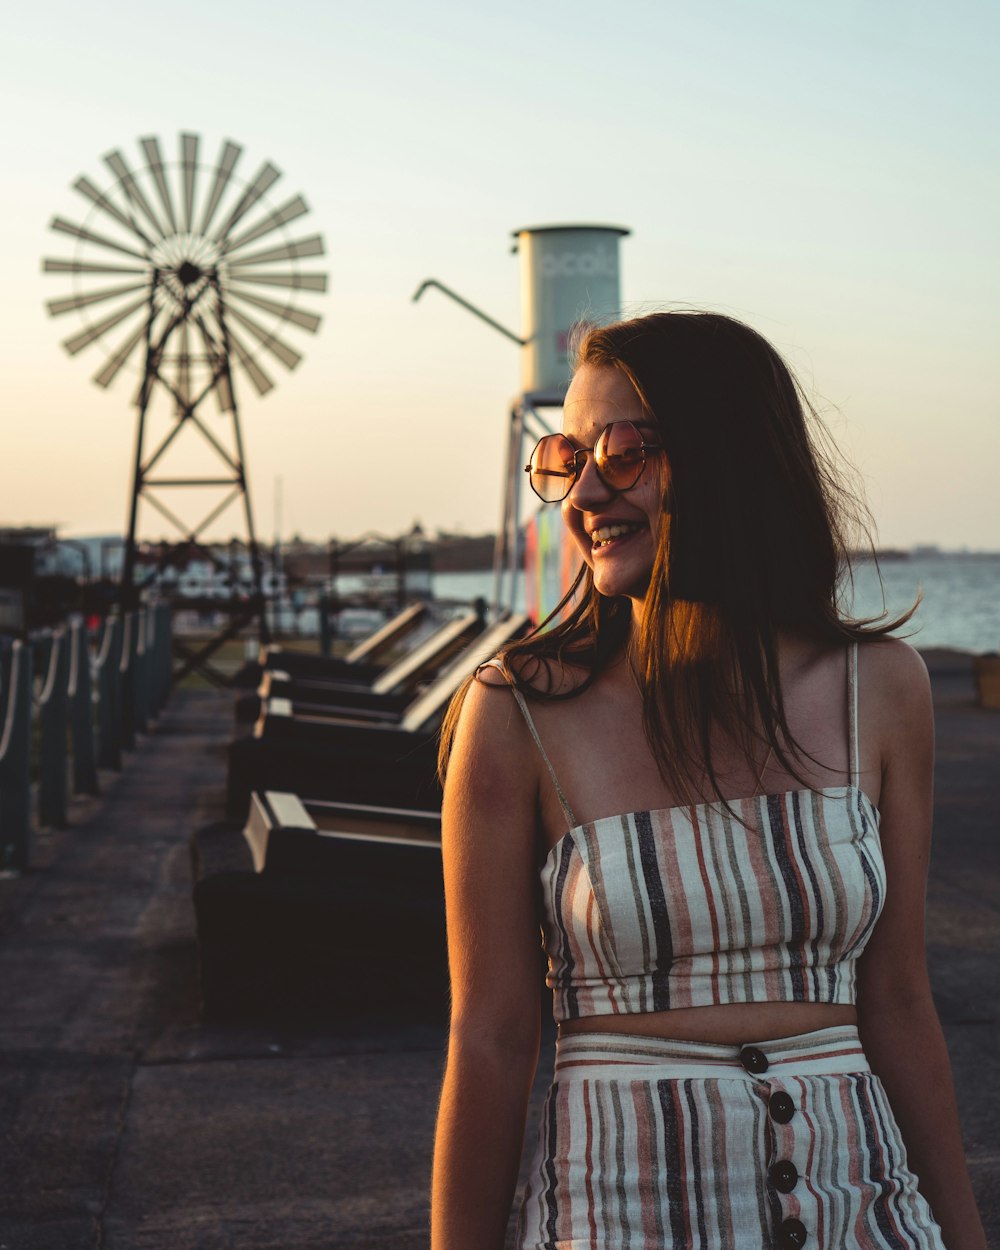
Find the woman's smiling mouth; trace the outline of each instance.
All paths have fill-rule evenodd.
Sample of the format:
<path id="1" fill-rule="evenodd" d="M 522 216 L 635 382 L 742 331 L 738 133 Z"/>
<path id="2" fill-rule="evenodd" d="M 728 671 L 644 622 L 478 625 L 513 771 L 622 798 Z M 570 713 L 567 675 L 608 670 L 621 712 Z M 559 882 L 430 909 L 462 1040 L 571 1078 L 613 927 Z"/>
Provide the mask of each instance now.
<path id="1" fill-rule="evenodd" d="M 612 524 L 601 526 L 590 533 L 593 551 L 604 548 L 612 545 L 618 541 L 646 528 L 642 522 L 617 522 Z"/>

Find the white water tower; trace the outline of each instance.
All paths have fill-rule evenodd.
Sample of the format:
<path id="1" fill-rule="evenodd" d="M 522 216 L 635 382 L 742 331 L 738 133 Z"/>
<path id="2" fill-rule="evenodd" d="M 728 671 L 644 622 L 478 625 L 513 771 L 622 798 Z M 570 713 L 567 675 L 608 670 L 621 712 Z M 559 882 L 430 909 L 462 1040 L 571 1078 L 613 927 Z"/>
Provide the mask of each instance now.
<path id="1" fill-rule="evenodd" d="M 514 232 L 514 250 L 520 256 L 522 313 L 522 397 L 531 397 L 539 406 L 561 403 L 572 372 L 573 335 L 585 324 L 606 324 L 620 317 L 619 239 L 630 232 L 623 227 L 591 225 L 554 225 L 520 229 Z"/>

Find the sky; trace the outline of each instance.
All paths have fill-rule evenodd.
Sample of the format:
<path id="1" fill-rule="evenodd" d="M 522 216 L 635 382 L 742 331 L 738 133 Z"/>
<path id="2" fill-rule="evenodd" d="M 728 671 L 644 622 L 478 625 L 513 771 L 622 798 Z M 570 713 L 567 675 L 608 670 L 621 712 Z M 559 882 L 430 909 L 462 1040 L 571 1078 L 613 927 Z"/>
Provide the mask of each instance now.
<path id="1" fill-rule="evenodd" d="M 422 280 L 435 277 L 517 332 L 520 325 L 519 271 L 510 232 L 526 225 L 596 221 L 630 228 L 621 246 L 623 312 L 687 305 L 732 313 L 762 331 L 790 361 L 864 485 L 883 546 L 1000 549 L 1000 377 L 997 226 L 1000 183 L 1000 8 L 989 0 L 804 3 L 800 0 L 640 0 L 619 9 L 583 0 L 481 7 L 435 0 L 373 4 L 179 0 L 167 10 L 97 0 L 87 7 L 60 1 L 18 9 L 0 49 L 0 98 L 6 118 L 0 326 L 0 524 L 58 525 L 65 535 L 120 532 L 126 520 L 135 435 L 134 375 L 122 374 L 107 391 L 90 382 L 105 357 L 98 343 L 71 358 L 59 344 L 84 325 L 76 312 L 52 319 L 44 304 L 74 290 L 66 275 L 42 274 L 41 258 L 73 256 L 73 242 L 48 228 L 55 214 L 83 224 L 90 207 L 70 186 L 83 173 L 104 191 L 113 181 L 101 158 L 114 147 L 139 166 L 139 138 L 156 135 L 173 161 L 181 131 L 201 135 L 201 159 L 212 164 L 225 138 L 242 144 L 245 177 L 269 159 L 283 172 L 268 198 L 273 207 L 301 191 L 311 208 L 291 234 L 323 234 L 326 256 L 302 268 L 329 273 L 328 293 L 301 302 L 324 318 L 317 335 L 290 327 L 284 337 L 305 356 L 294 370 L 268 366 L 278 385 L 262 399 L 237 377 L 247 464 L 259 534 L 320 538 L 403 532 L 417 519 L 429 530 L 488 532 L 499 522 L 509 406 L 519 387 L 518 347 L 434 291 L 411 301 Z M 172 532 L 147 506 L 139 533 L 152 539 Z M 236 511 L 224 513 L 211 534 L 242 532 Z"/>

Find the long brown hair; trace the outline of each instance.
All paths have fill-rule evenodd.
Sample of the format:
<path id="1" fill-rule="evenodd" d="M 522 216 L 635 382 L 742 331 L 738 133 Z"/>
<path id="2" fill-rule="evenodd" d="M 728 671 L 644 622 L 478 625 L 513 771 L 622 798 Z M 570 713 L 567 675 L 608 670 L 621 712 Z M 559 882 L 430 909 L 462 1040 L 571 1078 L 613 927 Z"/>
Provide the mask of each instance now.
<path id="1" fill-rule="evenodd" d="M 629 599 L 601 597 L 586 566 L 564 600 L 534 634 L 508 647 L 500 658 L 507 678 L 530 698 L 547 700 L 578 696 L 625 649 L 642 695 L 644 730 L 661 775 L 680 800 L 691 800 L 691 779 L 704 772 L 716 796 L 723 798 L 711 756 L 713 726 L 739 742 L 749 760 L 769 747 L 783 768 L 802 783 L 801 758 L 812 758 L 795 740 L 787 722 L 778 671 L 777 633 L 790 627 L 832 644 L 886 635 L 909 619 L 917 605 L 896 619 L 849 617 L 839 601 L 842 574 L 849 579 L 851 551 L 863 546 L 874 559 L 871 518 L 857 496 L 845 487 L 843 471 L 822 422 L 778 353 L 760 334 L 733 318 L 708 312 L 665 312 L 588 330 L 580 343 L 577 363 L 616 368 L 628 379 L 658 431 L 668 465 L 655 558 L 641 621 L 635 629 Z M 445 717 L 439 761 L 442 779 L 464 694 L 463 687 Z M 568 662 L 584 676 L 568 688 L 552 676 Z"/>

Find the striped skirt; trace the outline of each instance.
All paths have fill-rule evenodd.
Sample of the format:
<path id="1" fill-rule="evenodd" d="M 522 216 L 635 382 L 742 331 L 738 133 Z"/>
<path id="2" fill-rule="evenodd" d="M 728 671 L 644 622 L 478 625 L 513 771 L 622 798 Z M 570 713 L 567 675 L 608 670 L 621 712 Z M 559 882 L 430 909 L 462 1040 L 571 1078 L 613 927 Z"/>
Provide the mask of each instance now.
<path id="1" fill-rule="evenodd" d="M 517 1244 L 520 1250 L 760 1250 L 943 1250 L 940 1231 L 907 1166 L 904 1146 L 880 1081 L 871 1072 L 854 1027 L 838 1027 L 743 1047 L 609 1034 L 573 1034 L 557 1041 L 554 1078 L 544 1107 L 537 1148 L 521 1206 Z"/>

